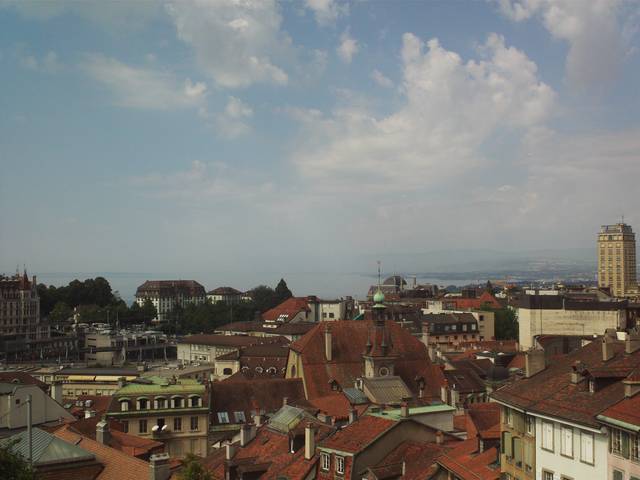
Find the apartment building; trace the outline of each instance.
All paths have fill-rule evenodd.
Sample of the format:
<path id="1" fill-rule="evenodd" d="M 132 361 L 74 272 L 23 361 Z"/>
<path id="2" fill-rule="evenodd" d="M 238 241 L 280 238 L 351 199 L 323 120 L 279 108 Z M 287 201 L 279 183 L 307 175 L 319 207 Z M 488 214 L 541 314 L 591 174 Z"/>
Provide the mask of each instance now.
<path id="1" fill-rule="evenodd" d="M 153 376 L 139 379 L 126 383 L 114 393 L 106 418 L 118 419 L 124 426 L 125 432 L 145 438 L 149 438 L 163 442 L 167 452 L 173 457 L 181 458 L 190 453 L 200 456 L 206 456 L 208 452 L 208 444 L 207 440 L 209 420 L 208 392 L 205 386 L 194 380 L 186 379 L 179 380 Z"/>
<path id="2" fill-rule="evenodd" d="M 189 304 L 201 304 L 205 302 L 207 297 L 204 287 L 199 283 L 193 280 L 157 280 L 155 281 L 147 281 L 138 287 L 135 295 L 137 303 L 141 306 L 148 300 L 152 302 L 157 311 L 156 321 L 163 322 L 168 320 L 170 312 L 172 312 L 176 306 L 185 307 Z"/>
<path id="3" fill-rule="evenodd" d="M 0 275 L 0 336 L 14 336 L 27 340 L 37 340 L 49 337 L 49 326 L 40 322 L 40 303 L 37 288 L 36 275 L 29 279 L 25 270 L 22 275 L 6 276 Z"/>
<path id="4" fill-rule="evenodd" d="M 609 288 L 612 294 L 617 297 L 622 297 L 631 293 L 637 293 L 638 287 L 636 272 L 636 251 L 635 234 L 630 226 L 624 223 L 620 223 L 612 225 L 603 225 L 598 235 L 598 286 Z"/>
<path id="5" fill-rule="evenodd" d="M 491 397 L 503 407 L 501 418 L 501 467 L 506 479 L 576 480 L 586 478 L 607 479 L 610 470 L 609 435 L 598 416 L 624 398 L 623 380 L 635 378 L 640 364 L 640 336 L 628 334 L 626 340 L 617 340 L 615 332 L 604 335 L 584 347 L 554 361 L 552 365 L 546 366 L 543 351 L 530 351 L 526 358 L 526 378 L 494 392 Z"/>

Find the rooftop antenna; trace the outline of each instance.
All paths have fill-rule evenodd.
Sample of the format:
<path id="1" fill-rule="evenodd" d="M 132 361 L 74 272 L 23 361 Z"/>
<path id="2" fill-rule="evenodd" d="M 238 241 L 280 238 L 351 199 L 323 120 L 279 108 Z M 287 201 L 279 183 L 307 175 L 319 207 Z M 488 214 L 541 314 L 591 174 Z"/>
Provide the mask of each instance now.
<path id="1" fill-rule="evenodd" d="M 378 287 L 380 287 L 381 283 L 381 261 L 379 260 L 377 261 L 378 271 Z"/>

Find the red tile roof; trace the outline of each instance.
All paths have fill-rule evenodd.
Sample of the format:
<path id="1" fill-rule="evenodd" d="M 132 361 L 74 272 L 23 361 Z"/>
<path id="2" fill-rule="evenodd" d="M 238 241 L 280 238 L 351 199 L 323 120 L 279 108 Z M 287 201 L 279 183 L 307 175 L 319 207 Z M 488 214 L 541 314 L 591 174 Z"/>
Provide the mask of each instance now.
<path id="1" fill-rule="evenodd" d="M 596 340 L 582 348 L 556 359 L 553 363 L 544 370 L 530 378 L 521 380 L 501 388 L 493 393 L 492 397 L 499 401 L 522 409 L 572 421 L 585 425 L 598 428 L 599 424 L 596 420 L 596 415 L 615 404 L 624 398 L 624 387 L 620 375 L 630 374 L 640 366 L 640 350 L 630 354 L 624 354 L 625 347 L 623 341 L 611 340 L 613 356 L 609 361 L 603 361 L 602 352 L 602 340 Z M 571 373 L 577 363 L 587 376 L 591 370 L 597 372 L 595 393 L 589 392 L 588 380 L 575 384 L 571 382 Z M 610 371 L 610 377 L 600 380 L 607 371 Z"/>
<path id="2" fill-rule="evenodd" d="M 321 322 L 302 338 L 292 343 L 290 348 L 301 355 L 306 389 L 308 400 L 334 394 L 330 381 L 335 380 L 342 388 L 353 387 L 356 379 L 363 376 L 363 354 L 369 339 L 373 340 L 369 333 L 374 330 L 372 323 L 367 321 L 336 321 L 332 322 Z M 425 383 L 424 398 L 440 398 L 440 388 L 444 383 L 444 377 L 440 369 L 432 364 L 428 357 L 425 345 L 408 331 L 393 321 L 386 321 L 385 326 L 389 339 L 389 354 L 397 357 L 394 361 L 396 375 L 400 377 L 415 395 L 418 391 L 418 379 L 422 378 Z M 325 356 L 325 337 L 324 330 L 328 323 L 332 333 L 332 360 L 328 362 Z"/>
<path id="3" fill-rule="evenodd" d="M 473 298 L 452 297 L 448 297 L 444 299 L 447 303 L 455 303 L 455 308 L 462 309 L 479 309 L 487 305 L 498 309 L 503 307 L 500 303 L 491 293 L 484 291 L 479 297 Z"/>
<path id="4" fill-rule="evenodd" d="M 478 443 L 477 439 L 473 438 L 460 443 L 450 451 L 440 456 L 437 461 L 444 469 L 452 473 L 458 478 L 462 480 L 500 480 L 500 470 L 496 463 L 498 459 L 498 451 L 494 448 L 490 448 L 482 453 L 478 453 Z"/>
<path id="5" fill-rule="evenodd" d="M 348 413 L 352 408 L 355 409 L 358 415 L 359 416 L 367 410 L 368 405 L 358 405 L 352 406 L 347 398 L 341 393 L 336 392 L 336 393 L 321 397 L 317 397 L 308 402 L 322 413 L 323 413 L 337 420 L 344 420 L 348 418 Z"/>
<path id="6" fill-rule="evenodd" d="M 96 441 L 72 431 L 67 425 L 54 432 L 55 436 L 80 447 L 94 454 L 99 462 L 105 467 L 99 475 L 96 480 L 139 480 L 149 477 L 150 468 L 148 463 L 139 459 L 133 457 L 113 448 L 104 445 Z"/>
<path id="7" fill-rule="evenodd" d="M 275 307 L 262 313 L 262 319 L 266 321 L 276 321 L 281 316 L 287 316 L 283 322 L 287 322 L 294 318 L 299 312 L 309 312 L 308 299 L 307 297 L 291 297 Z"/>
<path id="8" fill-rule="evenodd" d="M 477 403 L 468 405 L 467 415 L 472 431 L 467 430 L 470 437 L 478 434 L 484 440 L 494 440 L 500 438 L 500 405 L 494 402 L 488 402 L 486 403 Z"/>
<path id="9" fill-rule="evenodd" d="M 360 451 L 377 438 L 396 424 L 396 422 L 392 420 L 370 415 L 364 415 L 355 422 L 338 431 L 319 446 L 322 447 L 349 453 L 355 453 Z"/>
<path id="10" fill-rule="evenodd" d="M 48 392 L 50 386 L 25 372 L 0 372 L 0 383 L 2 382 L 19 384 L 28 385 L 35 385 L 44 391 Z"/>
<path id="11" fill-rule="evenodd" d="M 629 398 L 625 398 L 619 402 L 613 405 L 602 412 L 601 415 L 636 426 L 640 427 L 640 395 L 636 394 L 635 396 Z"/>
<path id="12" fill-rule="evenodd" d="M 388 478 L 386 474 L 394 470 L 399 466 L 399 473 L 402 473 L 402 465 L 404 461 L 404 471 L 403 480 L 423 480 L 430 477 L 438 469 L 435 460 L 447 450 L 447 447 L 432 443 L 424 443 L 409 441 L 408 440 L 401 443 L 393 450 L 381 461 L 375 466 L 370 468 L 377 478 Z"/>

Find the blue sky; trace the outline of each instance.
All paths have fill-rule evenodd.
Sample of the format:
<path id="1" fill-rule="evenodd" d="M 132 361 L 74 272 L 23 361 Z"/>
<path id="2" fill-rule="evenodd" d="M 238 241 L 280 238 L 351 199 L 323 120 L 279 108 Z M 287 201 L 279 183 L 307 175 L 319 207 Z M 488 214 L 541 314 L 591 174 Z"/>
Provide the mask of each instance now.
<path id="1" fill-rule="evenodd" d="M 34 271 L 242 272 L 246 280 L 256 271 L 336 271 L 362 267 L 357 258 L 463 249 L 519 250 L 592 247 L 598 226 L 624 217 L 639 231 L 638 197 L 640 172 L 639 3 L 635 1 L 514 0 L 437 2 L 312 0 L 292 2 L 181 1 L 177 2 L 0 2 L 0 271 L 11 271 L 24 262 Z"/>

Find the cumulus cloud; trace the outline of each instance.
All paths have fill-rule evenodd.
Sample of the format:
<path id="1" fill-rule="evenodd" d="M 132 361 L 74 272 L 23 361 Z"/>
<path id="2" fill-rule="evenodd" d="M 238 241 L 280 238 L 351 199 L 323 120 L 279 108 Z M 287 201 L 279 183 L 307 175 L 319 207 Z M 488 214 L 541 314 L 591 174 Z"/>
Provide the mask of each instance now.
<path id="1" fill-rule="evenodd" d="M 234 139 L 251 132 L 251 127 L 246 121 L 253 116 L 253 109 L 236 97 L 230 96 L 224 111 L 216 117 L 215 121 L 216 129 L 220 136 L 227 139 Z"/>
<path id="2" fill-rule="evenodd" d="M 387 77 L 377 69 L 373 69 L 375 70 L 371 73 L 371 78 L 373 79 L 375 83 L 382 87 L 389 88 L 393 87 L 393 82 Z"/>
<path id="3" fill-rule="evenodd" d="M 115 59 L 98 54 L 90 54 L 85 57 L 82 67 L 96 81 L 104 85 L 113 93 L 115 103 L 120 106 L 134 108 L 160 110 L 165 110 L 201 106 L 206 96 L 207 90 L 206 84 L 202 82 L 193 82 L 188 78 L 181 82 L 170 72 L 148 68 L 134 67 L 123 63 Z"/>
<path id="4" fill-rule="evenodd" d="M 246 87 L 256 83 L 266 83 L 285 86 L 289 80 L 288 75 L 278 63 L 277 59 L 284 60 L 291 52 L 291 39 L 281 31 L 282 18 L 274 0 L 264 0 L 253 2 L 239 2 L 232 0 L 218 0 L 214 2 L 202 0 L 177 1 L 169 4 L 167 9 L 175 24 L 178 37 L 187 44 L 193 47 L 198 64 L 219 86 L 233 88 Z"/>
<path id="5" fill-rule="evenodd" d="M 349 11 L 348 4 L 339 2 L 335 0 L 305 0 L 305 6 L 309 9 L 313 11 L 317 24 L 323 26 L 333 25 L 340 16 L 348 15 Z"/>
<path id="6" fill-rule="evenodd" d="M 342 61 L 348 64 L 352 61 L 353 57 L 358 53 L 359 49 L 359 45 L 357 41 L 351 36 L 349 31 L 347 30 L 343 32 L 340 38 L 340 43 L 336 50 L 339 57 Z"/>
<path id="7" fill-rule="evenodd" d="M 440 182 L 463 170 L 472 169 L 483 163 L 482 145 L 500 131 L 520 132 L 543 123 L 553 111 L 556 93 L 538 78 L 537 66 L 522 51 L 506 45 L 503 37 L 491 34 L 482 48 L 482 58 L 465 62 L 457 53 L 447 50 L 434 38 L 425 45 L 421 39 L 410 33 L 403 35 L 402 57 L 404 105 L 394 113 L 380 118 L 361 105 L 344 106 L 335 110 L 332 115 L 307 122 L 303 135 L 305 139 L 293 156 L 293 161 L 303 175 L 322 181 L 333 188 L 347 188 L 356 180 L 361 187 L 385 190 L 411 189 L 435 182 Z"/>
<path id="8" fill-rule="evenodd" d="M 567 42 L 569 46 L 566 62 L 566 76 L 570 84 L 583 88 L 599 86 L 614 79 L 619 71 L 625 56 L 626 43 L 625 32 L 629 32 L 629 28 L 624 28 L 620 19 L 621 0 L 592 0 L 585 2 L 570 0 L 497 0 L 501 12 L 509 18 L 518 22 L 535 17 L 539 17 L 547 30 L 556 38 Z"/>

